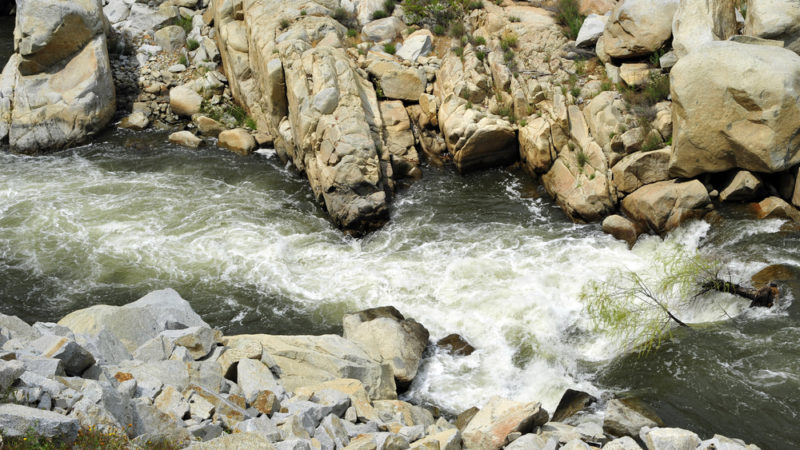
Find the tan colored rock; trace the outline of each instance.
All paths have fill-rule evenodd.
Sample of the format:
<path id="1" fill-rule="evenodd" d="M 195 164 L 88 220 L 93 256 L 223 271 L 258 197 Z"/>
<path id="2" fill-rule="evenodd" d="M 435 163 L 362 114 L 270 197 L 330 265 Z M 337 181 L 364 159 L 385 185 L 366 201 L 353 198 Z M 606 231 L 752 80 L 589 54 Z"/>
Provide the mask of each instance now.
<path id="1" fill-rule="evenodd" d="M 413 426 L 422 425 L 425 429 L 434 424 L 433 415 L 427 409 L 399 400 L 374 400 L 373 405 L 378 415 L 384 423 L 402 426 Z"/>
<path id="2" fill-rule="evenodd" d="M 636 87 L 645 85 L 649 81 L 651 72 L 648 64 L 644 63 L 623 63 L 620 67 L 620 78 L 624 81 L 627 86 Z"/>
<path id="3" fill-rule="evenodd" d="M 129 129 L 136 131 L 141 131 L 145 129 L 149 124 L 149 120 L 146 115 L 141 112 L 134 112 L 127 116 L 120 121 L 119 127 Z"/>
<path id="4" fill-rule="evenodd" d="M 156 44 L 166 52 L 173 53 L 183 48 L 186 42 L 186 32 L 181 26 L 175 25 L 170 25 L 160 29 L 154 33 L 154 39 Z"/>
<path id="5" fill-rule="evenodd" d="M 589 133 L 589 129 L 582 112 L 578 106 L 570 105 L 568 108 L 569 131 L 571 139 L 583 149 L 585 149 L 589 143 L 590 139 Z"/>
<path id="6" fill-rule="evenodd" d="M 519 144 L 520 158 L 525 169 L 531 174 L 540 174 L 548 171 L 557 155 L 551 141 L 551 126 L 547 119 L 543 117 L 537 117 L 524 126 L 519 129 Z"/>
<path id="7" fill-rule="evenodd" d="M 622 193 L 630 193 L 645 185 L 669 179 L 668 171 L 670 158 L 672 152 L 670 147 L 659 150 L 644 152 L 637 152 L 625 157 L 612 168 L 613 183 L 617 190 Z"/>
<path id="8" fill-rule="evenodd" d="M 182 146 L 190 148 L 198 148 L 204 141 L 189 131 L 178 131 L 170 134 L 168 139 L 171 143 Z"/>
<path id="9" fill-rule="evenodd" d="M 734 177 L 730 184 L 720 193 L 720 201 L 747 201 L 753 199 L 761 188 L 762 184 L 760 180 L 751 173 L 747 171 L 739 171 Z"/>
<path id="10" fill-rule="evenodd" d="M 623 100 L 619 98 L 619 94 L 613 91 L 606 91 L 600 93 L 590 101 L 583 111 L 593 139 L 602 147 L 604 147 L 611 142 L 612 136 L 621 134 L 623 128 L 625 124 L 625 105 Z"/>
<path id="11" fill-rule="evenodd" d="M 430 333 L 419 323 L 412 319 L 407 319 L 393 307 L 382 307 L 365 310 L 357 313 L 345 315 L 343 319 L 343 337 L 355 343 L 365 350 L 371 358 L 383 364 L 387 364 L 392 368 L 397 384 L 402 385 L 408 385 L 413 381 L 422 358 L 422 354 L 427 346 Z"/>
<path id="12" fill-rule="evenodd" d="M 677 177 L 692 177 L 705 172 L 717 172 L 738 168 L 759 172 L 777 172 L 786 170 L 800 162 L 800 136 L 791 124 L 800 122 L 800 105 L 794 100 L 800 96 L 800 56 L 788 50 L 776 47 L 739 44 L 725 41 L 708 43 L 701 52 L 694 52 L 679 60 L 671 72 L 671 90 L 673 102 L 673 154 L 670 166 L 670 175 Z"/>
<path id="13" fill-rule="evenodd" d="M 699 180 L 680 182 L 669 180 L 646 185 L 624 198 L 621 203 L 623 212 L 634 221 L 658 234 L 664 234 L 676 228 L 683 222 L 690 219 L 699 217 L 706 212 L 705 207 L 711 203 L 707 190 Z"/>
<path id="14" fill-rule="evenodd" d="M 155 399 L 153 405 L 160 411 L 168 415 L 176 420 L 183 420 L 189 412 L 190 406 L 184 397 L 173 386 L 167 385 Z"/>
<path id="15" fill-rule="evenodd" d="M 747 12 L 743 34 L 753 36 L 783 41 L 785 47 L 800 54 L 800 5 L 794 0 L 781 0 L 765 1 L 747 0 Z"/>
<path id="16" fill-rule="evenodd" d="M 604 52 L 608 55 L 615 58 L 629 58 L 647 55 L 660 48 L 672 35 L 672 23 L 674 14 L 680 4 L 679 0 L 622 0 L 612 11 L 602 38 Z"/>
<path id="17" fill-rule="evenodd" d="M 603 15 L 613 9 L 617 3 L 615 0 L 581 0 L 579 3 L 579 13 L 584 16 L 591 14 Z"/>
<path id="18" fill-rule="evenodd" d="M 415 147 L 414 135 L 411 129 L 411 122 L 402 101 L 384 101 L 379 104 L 384 127 L 384 139 L 385 143 L 384 150 L 388 150 L 392 166 L 393 175 L 395 179 L 406 178 L 418 178 L 421 174 L 419 156 Z"/>
<path id="19" fill-rule="evenodd" d="M 464 100 L 451 96 L 439 107 L 439 123 L 448 148 L 459 171 L 463 173 L 478 169 L 511 163 L 519 156 L 517 146 L 515 131 L 509 122 L 497 116 L 485 114 L 470 108 Z"/>
<path id="20" fill-rule="evenodd" d="M 204 136 L 217 137 L 221 132 L 226 130 L 225 126 L 219 122 L 207 116 L 203 115 L 197 115 L 193 117 L 193 123 L 198 127 L 198 131 Z"/>
<path id="21" fill-rule="evenodd" d="M 457 429 L 452 429 L 429 435 L 424 438 L 417 441 L 412 444 L 411 449 L 416 448 L 425 449 L 429 448 L 443 450 L 460 450 L 462 446 L 461 432 Z"/>
<path id="22" fill-rule="evenodd" d="M 388 40 L 394 40 L 406 27 L 404 23 L 396 17 L 392 16 L 372 21 L 364 25 L 361 30 L 363 38 L 368 41 L 376 42 L 380 42 Z"/>
<path id="23" fill-rule="evenodd" d="M 191 445 L 192 448 L 198 450 L 242 450 L 247 449 L 274 450 L 275 448 L 271 442 L 265 437 L 257 433 L 248 432 L 229 434 L 224 433 L 220 436 L 211 440 L 204 442 L 196 442 Z"/>
<path id="24" fill-rule="evenodd" d="M 383 93 L 383 96 L 390 99 L 396 99 L 410 101 L 418 101 L 421 95 L 425 93 L 427 82 L 423 69 L 402 66 L 395 62 L 391 62 L 377 61 L 369 66 L 367 70 L 371 74 L 376 77 Z"/>
<path id="25" fill-rule="evenodd" d="M 221 375 L 228 377 L 232 377 L 233 373 L 231 370 L 237 363 L 243 359 L 252 359 L 261 360 L 263 353 L 263 347 L 260 341 L 257 337 L 248 338 L 239 336 L 232 336 L 234 337 L 224 338 L 223 343 L 227 348 L 220 356 L 217 361 L 221 368 Z"/>
<path id="26" fill-rule="evenodd" d="M 593 222 L 601 220 L 616 209 L 617 201 L 617 196 L 610 180 L 605 156 L 602 149 L 592 140 L 584 150 L 567 148 L 562 149 L 552 167 L 541 179 L 548 192 L 571 219 L 577 222 Z"/>
<path id="27" fill-rule="evenodd" d="M 538 426 L 542 425 L 548 421 L 548 415 L 538 402 L 526 403 L 520 403 L 498 397 L 492 397 L 489 401 L 472 419 L 463 431 L 463 440 L 464 448 L 471 450 L 496 450 L 503 447 L 509 434 L 515 432 L 519 432 L 523 434 L 531 432 Z"/>
<path id="28" fill-rule="evenodd" d="M 760 219 L 786 219 L 800 224 L 800 212 L 785 201 L 778 197 L 769 197 L 756 204 L 755 205 L 756 216 Z"/>
<path id="29" fill-rule="evenodd" d="M 310 336 L 239 335 L 225 338 L 224 343 L 232 347 L 238 345 L 238 341 L 259 342 L 265 351 L 270 355 L 281 370 L 281 382 L 285 389 L 292 391 L 298 387 L 312 385 L 341 378 L 355 378 L 362 382 L 371 399 L 386 399 L 396 398 L 396 389 L 391 369 L 388 365 L 382 366 L 367 355 L 359 346 L 339 336 L 332 335 Z"/>
<path id="30" fill-rule="evenodd" d="M 800 168 L 797 168 L 794 172 L 794 180 L 795 180 L 792 198 L 791 202 L 795 207 L 800 207 L 800 182 L 797 180 L 800 180 Z"/>
<path id="31" fill-rule="evenodd" d="M 617 215 L 610 215 L 603 220 L 602 225 L 603 232 L 611 235 L 615 238 L 626 242 L 631 249 L 636 242 L 639 236 L 643 231 L 641 227 L 636 223 L 624 217 Z"/>
<path id="32" fill-rule="evenodd" d="M 709 42 L 728 39 L 738 33 L 739 25 L 736 20 L 736 8 L 739 4 L 734 0 L 683 0 L 675 14 L 672 25 L 673 39 L 673 49 L 678 58 L 682 58 L 690 52 L 700 48 L 705 44 Z"/>
<path id="33" fill-rule="evenodd" d="M 241 155 L 245 156 L 251 154 L 256 147 L 256 142 L 252 135 L 247 130 L 240 128 L 228 130 L 220 132 L 218 137 L 220 146 Z"/>
<path id="34" fill-rule="evenodd" d="M 169 95 L 170 107 L 175 114 L 191 117 L 191 116 L 200 112 L 203 100 L 202 96 L 186 85 L 182 85 L 170 89 Z"/>
<path id="35" fill-rule="evenodd" d="M 311 397 L 314 392 L 329 389 L 335 390 L 345 394 L 351 399 L 351 405 L 355 408 L 358 419 L 365 423 L 372 420 L 379 420 L 377 413 L 370 402 L 370 399 L 361 381 L 354 379 L 337 379 L 316 384 L 299 387 L 294 390 L 295 395 L 301 395 Z"/>

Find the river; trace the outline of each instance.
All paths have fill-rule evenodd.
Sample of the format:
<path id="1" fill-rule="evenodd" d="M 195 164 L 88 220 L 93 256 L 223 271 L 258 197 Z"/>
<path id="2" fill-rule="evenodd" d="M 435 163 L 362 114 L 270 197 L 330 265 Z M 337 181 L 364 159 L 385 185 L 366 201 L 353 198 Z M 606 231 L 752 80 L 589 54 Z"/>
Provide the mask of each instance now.
<path id="1" fill-rule="evenodd" d="M 331 225 L 314 201 L 306 181 L 275 158 L 241 157 L 212 147 L 194 151 L 167 144 L 165 134 L 115 132 L 98 137 L 93 144 L 39 158 L 0 154 L 0 311 L 31 321 L 53 321 L 73 310 L 100 303 L 123 305 L 154 289 L 173 287 L 211 324 L 227 333 L 317 334 L 341 332 L 341 318 L 345 312 L 389 304 L 426 325 L 435 340 L 453 332 L 460 333 L 479 350 L 469 357 L 453 357 L 440 352 L 429 353 L 406 398 L 456 412 L 497 395 L 523 400 L 540 400 L 551 413 L 564 389 L 574 387 L 602 397 L 607 392 L 629 393 L 645 401 L 671 425 L 691 429 L 706 437 L 716 432 L 777 450 L 800 440 L 800 309 L 792 299 L 800 287 L 796 278 L 781 282 L 783 300 L 776 310 L 746 310 L 747 303 L 721 294 L 681 311 L 683 320 L 700 324 L 691 330 L 679 330 L 658 350 L 640 357 L 613 335 L 593 328 L 578 297 L 588 281 L 615 278 L 615 270 L 630 270 L 657 279 L 664 274 L 654 258 L 680 250 L 701 252 L 727 262 L 732 278 L 745 280 L 769 263 L 800 267 L 800 234 L 781 230 L 781 220 L 755 221 L 737 207 L 723 211 L 724 220 L 713 226 L 701 221 L 689 222 L 665 238 L 643 237 L 633 249 L 601 232 L 598 225 L 574 225 L 528 176 L 506 168 L 459 176 L 450 168 L 424 167 L 424 178 L 396 196 L 389 225 L 363 239 L 345 237 Z"/>

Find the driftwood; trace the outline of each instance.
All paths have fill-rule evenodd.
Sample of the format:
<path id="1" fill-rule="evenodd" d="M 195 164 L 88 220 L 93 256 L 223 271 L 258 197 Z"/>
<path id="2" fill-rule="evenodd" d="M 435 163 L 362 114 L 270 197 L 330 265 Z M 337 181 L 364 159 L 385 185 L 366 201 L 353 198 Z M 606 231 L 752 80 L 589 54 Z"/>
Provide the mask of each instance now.
<path id="1" fill-rule="evenodd" d="M 762 288 L 756 289 L 742 286 L 738 284 L 715 278 L 703 284 L 703 291 L 707 292 L 712 290 L 722 292 L 733 294 L 751 300 L 750 307 L 772 307 L 779 296 L 779 291 L 776 283 L 770 283 Z"/>

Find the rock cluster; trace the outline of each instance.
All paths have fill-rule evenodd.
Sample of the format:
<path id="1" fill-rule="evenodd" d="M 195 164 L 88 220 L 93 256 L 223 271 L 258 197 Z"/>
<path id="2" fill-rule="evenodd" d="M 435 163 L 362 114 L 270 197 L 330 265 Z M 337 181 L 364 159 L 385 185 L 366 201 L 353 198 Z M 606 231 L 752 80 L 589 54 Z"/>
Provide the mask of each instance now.
<path id="1" fill-rule="evenodd" d="M 609 400 L 603 423 L 577 420 L 575 414 L 596 400 L 584 393 L 568 391 L 555 414 L 564 422 L 549 421 L 549 414 L 536 402 L 519 402 L 493 396 L 481 409 L 471 408 L 450 421 L 436 411 L 398 400 L 396 383 L 408 385 L 414 377 L 430 338 L 425 327 L 391 307 L 370 309 L 344 316 L 344 337 L 334 335 L 312 336 L 241 335 L 227 336 L 206 324 L 174 290 L 155 291 L 125 306 L 98 305 L 73 312 L 56 323 L 36 323 L 31 326 L 13 316 L 0 316 L 0 339 L 3 353 L 0 359 L 0 383 L 6 403 L 0 404 L 0 431 L 8 439 L 31 433 L 65 442 L 75 441 L 80 428 L 125 433 L 137 449 L 161 441 L 194 448 L 241 448 L 246 445 L 270 449 L 434 449 L 453 450 L 542 449 L 641 449 L 634 438 L 651 450 L 667 448 L 706 448 L 723 443 L 731 449 L 754 449 L 739 441 L 718 436 L 703 442 L 692 432 L 671 428 L 624 401 Z M 469 345 L 455 334 L 445 340 Z"/>

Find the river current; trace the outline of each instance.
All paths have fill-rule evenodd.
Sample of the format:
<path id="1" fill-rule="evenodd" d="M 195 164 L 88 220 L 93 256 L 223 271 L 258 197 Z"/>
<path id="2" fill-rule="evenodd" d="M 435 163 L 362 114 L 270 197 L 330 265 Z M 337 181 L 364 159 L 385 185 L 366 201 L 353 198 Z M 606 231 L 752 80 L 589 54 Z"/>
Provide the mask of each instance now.
<path id="1" fill-rule="evenodd" d="M 781 281 L 782 306 L 772 311 L 746 309 L 748 302 L 721 294 L 681 311 L 683 320 L 697 324 L 693 330 L 679 330 L 656 351 L 640 357 L 615 336 L 592 327 L 579 296 L 587 282 L 615 277 L 615 270 L 631 270 L 657 280 L 662 274 L 655 258 L 678 251 L 698 251 L 726 262 L 730 277 L 744 281 L 769 263 L 800 267 L 800 234 L 782 230 L 780 220 L 756 221 L 735 207 L 724 211 L 722 223 L 690 222 L 663 238 L 644 236 L 631 250 L 593 225 L 574 225 L 529 177 L 506 168 L 459 176 L 450 168 L 425 167 L 423 179 L 397 194 L 389 225 L 363 239 L 347 238 L 331 225 L 313 200 L 306 180 L 275 158 L 243 158 L 213 147 L 194 151 L 166 144 L 166 134 L 117 132 L 98 137 L 93 144 L 43 157 L 16 156 L 0 151 L 0 311 L 31 321 L 54 321 L 73 310 L 100 303 L 123 305 L 155 289 L 173 287 L 211 324 L 227 333 L 316 334 L 341 332 L 341 318 L 346 312 L 388 304 L 427 326 L 434 339 L 459 332 L 479 350 L 467 357 L 453 357 L 441 352 L 430 352 L 406 397 L 454 413 L 499 395 L 521 400 L 539 400 L 551 413 L 565 388 L 580 389 L 601 397 L 610 392 L 630 394 L 645 401 L 671 425 L 689 428 L 707 437 L 716 432 L 770 448 L 788 448 L 800 441 L 800 310 L 793 299 L 800 286 L 796 279 Z"/>

